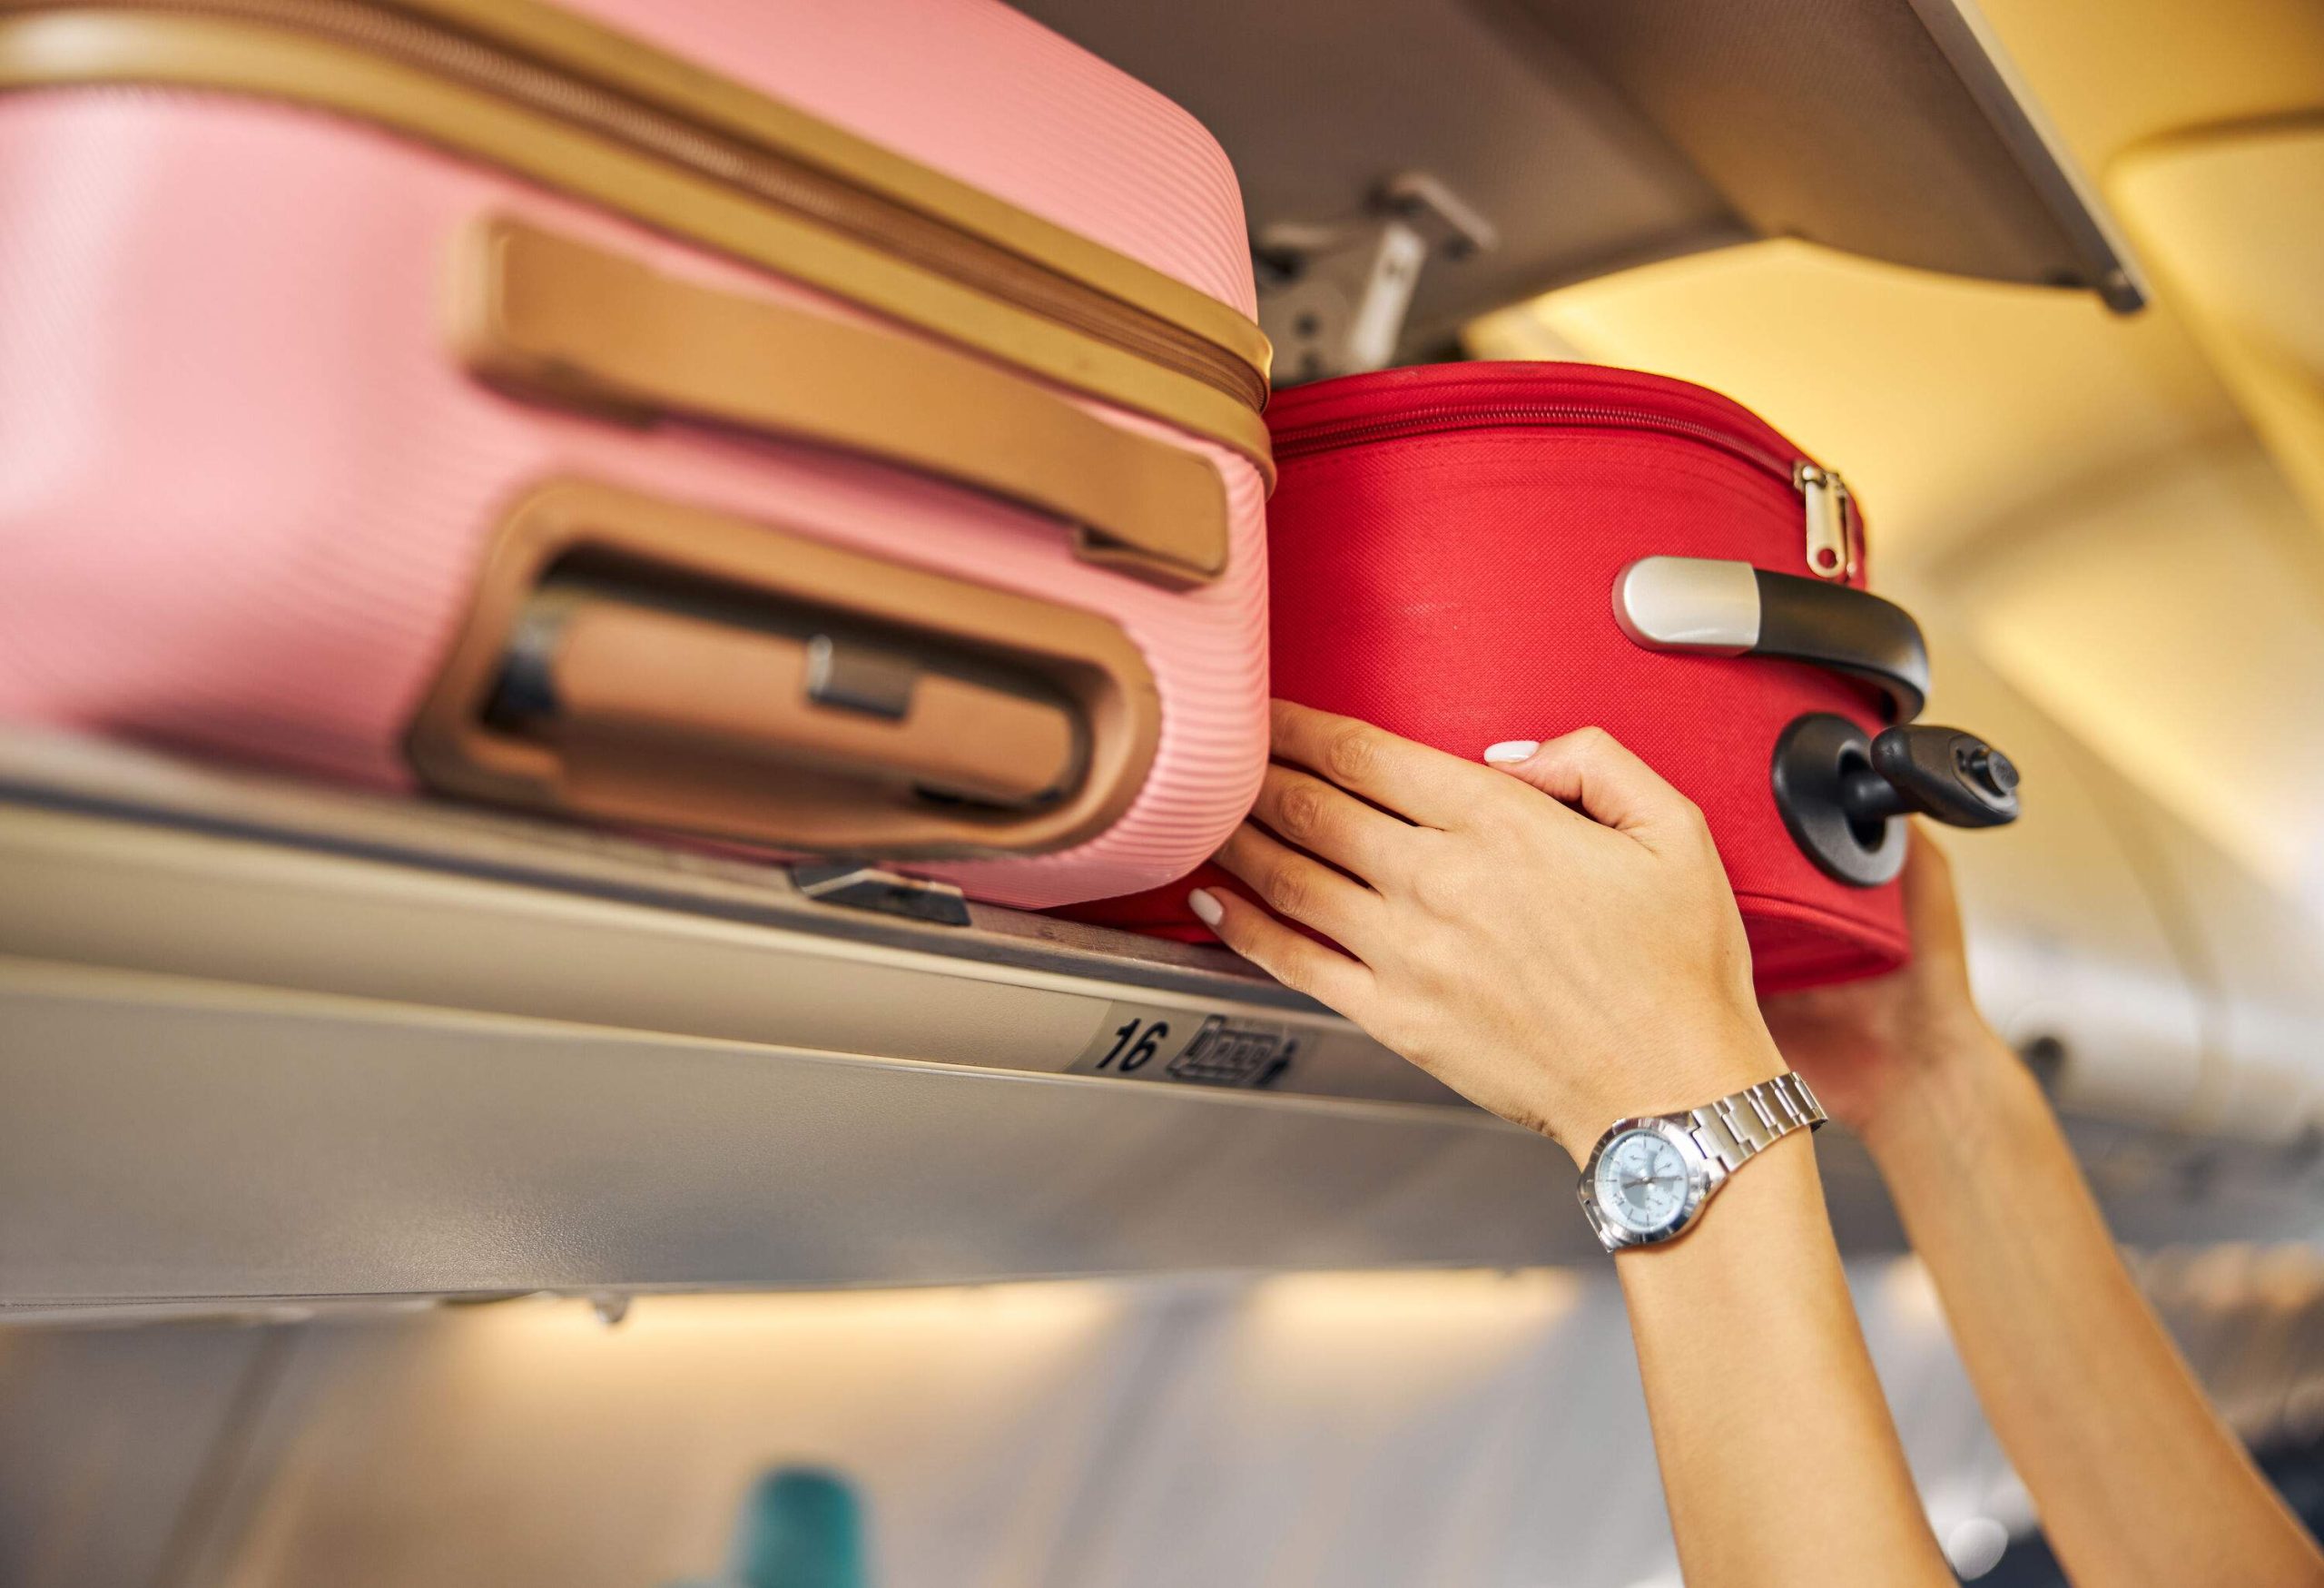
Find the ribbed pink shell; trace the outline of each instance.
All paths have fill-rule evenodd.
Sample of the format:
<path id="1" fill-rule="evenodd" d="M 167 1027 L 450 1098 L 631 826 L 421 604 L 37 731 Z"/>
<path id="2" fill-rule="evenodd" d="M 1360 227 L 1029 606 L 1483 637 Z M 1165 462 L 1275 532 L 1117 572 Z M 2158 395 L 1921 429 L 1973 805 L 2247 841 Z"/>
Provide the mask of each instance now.
<path id="1" fill-rule="evenodd" d="M 1181 874 L 1225 837 L 1249 803 L 1265 757 L 1263 487 L 1246 460 L 1159 425 L 1088 403 L 1093 412 L 1204 452 L 1225 477 L 1236 530 L 1228 577 L 1196 593 L 1171 593 L 1074 561 L 1057 526 L 982 498 L 862 462 L 670 427 L 640 433 L 508 400 L 475 385 L 447 355 L 438 315 L 443 261 L 452 236 L 480 212 L 511 212 L 621 246 L 665 269 L 842 314 L 830 301 L 376 130 L 286 107 L 169 92 L 90 88 L 0 98 L 0 715 L 284 764 L 372 785 L 409 785 L 400 739 L 453 636 L 485 538 L 511 499 L 544 478 L 578 475 L 759 518 L 884 555 L 1107 614 L 1142 648 L 1161 686 L 1165 724 L 1155 773 L 1128 814 L 1098 839 L 1055 855 L 922 867 L 995 901 L 1037 907 L 1128 892 Z M 1171 272 L 1246 311 L 1252 294 L 1236 187 L 1216 145 L 1174 106 L 1014 13 L 980 0 L 663 5 L 645 9 L 591 0 L 595 9 Z"/>
<path id="2" fill-rule="evenodd" d="M 1014 9 L 990 0 L 565 0 L 567 8 L 637 35 L 1078 232 L 1252 315 L 1255 302 L 1246 220 L 1234 169 L 1206 130 L 1182 108 Z"/>

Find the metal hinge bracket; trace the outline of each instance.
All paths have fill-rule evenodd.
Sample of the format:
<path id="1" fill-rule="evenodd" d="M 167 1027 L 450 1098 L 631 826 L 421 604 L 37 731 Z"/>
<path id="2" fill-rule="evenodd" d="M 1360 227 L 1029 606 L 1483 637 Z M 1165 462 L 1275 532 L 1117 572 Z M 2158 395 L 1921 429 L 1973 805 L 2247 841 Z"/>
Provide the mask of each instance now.
<path id="1" fill-rule="evenodd" d="M 1259 321 L 1275 347 L 1277 382 L 1285 384 L 1384 367 L 1393 360 L 1421 271 L 1432 261 L 1459 261 L 1498 245 L 1498 232 L 1491 222 L 1431 175 L 1407 172 L 1385 180 L 1372 192 L 1363 216 L 1339 223 L 1274 223 L 1259 232 L 1256 251 L 1261 268 Z"/>

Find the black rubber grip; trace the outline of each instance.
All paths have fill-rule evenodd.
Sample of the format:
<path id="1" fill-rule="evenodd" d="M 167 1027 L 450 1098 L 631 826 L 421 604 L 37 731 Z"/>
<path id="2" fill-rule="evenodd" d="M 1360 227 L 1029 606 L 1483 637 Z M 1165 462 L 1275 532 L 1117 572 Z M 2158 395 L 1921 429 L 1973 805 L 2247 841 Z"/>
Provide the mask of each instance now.
<path id="1" fill-rule="evenodd" d="M 1747 654 L 1797 661 L 1844 673 L 1874 685 L 1890 699 L 1893 722 L 1911 722 L 1923 710 L 1929 686 L 1929 665 L 1925 640 L 1917 623 L 1904 607 L 1849 586 L 1755 568 L 1759 607 L 1758 638 Z"/>

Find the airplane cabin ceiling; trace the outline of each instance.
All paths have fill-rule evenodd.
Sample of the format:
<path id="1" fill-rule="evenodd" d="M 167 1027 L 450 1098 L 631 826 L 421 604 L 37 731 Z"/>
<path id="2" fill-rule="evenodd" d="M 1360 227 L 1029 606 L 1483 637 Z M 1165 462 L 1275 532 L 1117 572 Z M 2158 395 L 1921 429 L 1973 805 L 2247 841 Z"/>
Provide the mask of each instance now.
<path id="1" fill-rule="evenodd" d="M 2324 820 L 2315 793 L 2324 783 L 2324 586 L 2314 533 L 2281 476 L 2247 436 L 2210 447 L 2172 452 L 2144 469 L 2127 469 L 2040 510 L 2037 530 L 1996 537 L 1945 571 L 1942 584 L 1980 651 L 2045 708 L 2255 875 L 2324 898 Z"/>
<path id="2" fill-rule="evenodd" d="M 1983 0 L 1984 14 L 2082 170 L 2102 178 L 2117 159 L 2147 140 L 2198 128 L 2248 124 L 2316 110 L 2324 100 L 2324 6 L 2304 0 Z"/>
<path id="3" fill-rule="evenodd" d="M 2324 527 L 2324 105 L 2301 116 L 2162 138 L 2141 146 L 2111 168 L 2108 183 L 2167 282 L 2174 302 L 2319 527 Z"/>

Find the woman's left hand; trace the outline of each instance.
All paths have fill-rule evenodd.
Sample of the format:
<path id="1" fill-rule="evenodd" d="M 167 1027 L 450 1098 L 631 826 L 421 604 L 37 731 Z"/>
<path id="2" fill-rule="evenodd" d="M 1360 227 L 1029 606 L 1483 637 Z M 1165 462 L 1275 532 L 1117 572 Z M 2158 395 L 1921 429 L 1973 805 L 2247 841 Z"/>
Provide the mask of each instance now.
<path id="1" fill-rule="evenodd" d="M 1387 1045 L 1487 1109 L 1556 1139 L 1579 1159 L 1616 1119 L 1693 1107 L 1778 1074 L 1783 1067 L 1759 1018 L 1741 922 L 1701 812 L 1609 735 L 1592 727 L 1534 746 L 1497 746 L 1494 766 L 1462 760 L 1342 717 L 1277 701 L 1271 764 L 1252 816 L 1216 856 L 1267 908 L 1234 893 L 1197 891 L 1189 902 L 1226 943 L 1285 983 L 1340 1011 Z M 1285 923 L 1287 919 L 1331 939 L 1329 946 Z"/>

